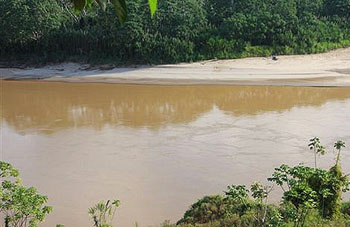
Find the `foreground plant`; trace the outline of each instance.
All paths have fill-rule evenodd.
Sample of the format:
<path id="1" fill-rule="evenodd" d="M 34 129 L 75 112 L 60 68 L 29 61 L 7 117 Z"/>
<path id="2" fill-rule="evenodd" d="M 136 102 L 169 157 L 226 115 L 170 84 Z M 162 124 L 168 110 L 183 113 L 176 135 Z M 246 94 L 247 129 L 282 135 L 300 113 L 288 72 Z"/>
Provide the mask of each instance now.
<path id="1" fill-rule="evenodd" d="M 349 181 L 347 176 L 342 172 L 340 164 L 340 154 L 341 148 L 345 147 L 345 143 L 342 141 L 337 141 L 334 146 L 338 151 L 335 165 L 328 170 L 308 167 L 300 164 L 300 165 L 293 167 L 283 164 L 279 168 L 275 168 L 275 171 L 272 176 L 268 180 L 277 184 L 284 192 L 282 200 L 283 204 L 289 204 L 289 209 L 293 210 L 294 208 L 292 219 L 294 219 L 294 226 L 304 226 L 305 220 L 309 212 L 313 209 L 318 209 L 322 218 L 333 218 L 340 213 L 342 192 L 349 191 Z M 320 152 L 324 153 L 324 147 L 320 145 L 318 138 L 313 138 L 310 145 L 315 150 L 315 154 Z"/>
<path id="2" fill-rule="evenodd" d="M 345 146 L 345 142 L 340 140 L 341 141 L 337 141 L 334 145 L 334 148 L 336 148 L 337 152 L 336 165 L 338 165 L 340 160 L 340 155 L 342 148 L 343 148 L 347 147 Z"/>
<path id="3" fill-rule="evenodd" d="M 32 187 L 27 188 L 22 185 L 18 170 L 13 168 L 11 164 L 4 162 L 0 161 L 0 212 L 3 215 L 5 227 L 27 227 L 25 226 L 35 227 L 44 220 L 46 215 L 52 211 L 52 207 L 46 205 L 48 198 L 44 196 L 37 193 L 36 189 Z"/>
<path id="4" fill-rule="evenodd" d="M 270 186 L 264 186 L 259 183 L 254 183 L 249 190 L 243 185 L 234 185 L 228 186 L 224 196 L 219 195 L 213 196 L 207 196 L 192 205 L 179 222 L 180 226 L 195 226 L 198 224 L 204 224 L 211 227 L 218 226 L 292 226 L 296 227 L 311 226 L 350 226 L 349 203 L 342 203 L 342 192 L 350 191 L 350 182 L 347 175 L 342 172 L 340 164 L 340 157 L 341 149 L 345 147 L 345 143 L 341 141 L 336 142 L 334 146 L 337 150 L 336 161 L 335 165 L 328 170 L 316 168 L 317 164 L 316 161 L 317 155 L 325 154 L 325 147 L 320 144 L 320 139 L 316 137 L 310 140 L 309 147 L 314 150 L 315 160 L 315 168 L 300 164 L 293 167 L 283 164 L 275 170 L 273 174 L 268 180 L 279 186 L 283 191 L 283 195 L 280 206 L 275 206 L 268 203 L 268 197 L 273 188 Z M 249 191 L 251 194 L 251 199 L 249 196 Z"/>
<path id="5" fill-rule="evenodd" d="M 268 208 L 268 197 L 271 192 L 272 192 L 273 188 L 273 186 L 264 186 L 261 184 L 257 182 L 252 185 L 251 186 L 251 190 L 252 196 L 259 204 L 263 204 L 263 209 L 261 209 L 261 211 L 257 213 L 257 219 L 260 221 L 261 225 L 265 226 L 266 224 L 266 219 Z"/>
<path id="6" fill-rule="evenodd" d="M 310 150 L 313 150 L 314 152 L 314 156 L 315 168 L 317 168 L 317 155 L 325 155 L 326 153 L 325 148 L 322 144 L 321 146 L 320 139 L 317 137 L 313 137 L 315 138 L 310 139 L 310 142 L 308 146 L 309 146 Z"/>
<path id="7" fill-rule="evenodd" d="M 120 205 L 120 201 L 119 200 L 115 200 L 111 202 L 109 199 L 106 203 L 102 201 L 95 205 L 94 207 L 90 208 L 88 212 L 92 219 L 93 219 L 94 225 L 96 227 L 113 227 L 112 223 L 115 216 L 116 210 Z"/>

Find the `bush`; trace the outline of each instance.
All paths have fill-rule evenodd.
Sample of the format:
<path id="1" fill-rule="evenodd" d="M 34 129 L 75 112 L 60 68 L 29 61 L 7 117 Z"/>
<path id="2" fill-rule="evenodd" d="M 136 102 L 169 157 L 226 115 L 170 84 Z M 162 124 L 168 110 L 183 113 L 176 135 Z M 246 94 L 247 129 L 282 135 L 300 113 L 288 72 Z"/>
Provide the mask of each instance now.
<path id="1" fill-rule="evenodd" d="M 223 196 L 217 195 L 213 195 L 215 196 L 206 196 L 199 200 L 190 207 L 190 209 L 185 212 L 184 217 L 177 223 L 179 224 L 183 223 L 192 224 L 198 223 L 201 224 L 219 220 L 223 219 L 229 215 L 228 210 L 228 205 Z"/>

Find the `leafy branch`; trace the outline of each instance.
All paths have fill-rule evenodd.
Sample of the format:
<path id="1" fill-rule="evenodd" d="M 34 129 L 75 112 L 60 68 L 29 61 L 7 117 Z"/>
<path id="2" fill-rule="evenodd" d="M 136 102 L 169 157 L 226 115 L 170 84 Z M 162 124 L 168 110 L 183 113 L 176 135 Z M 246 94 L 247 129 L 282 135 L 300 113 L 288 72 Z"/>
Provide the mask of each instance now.
<path id="1" fill-rule="evenodd" d="M 4 218 L 5 223 L 5 227 L 25 227 L 29 225 L 31 227 L 35 227 L 44 220 L 46 215 L 52 211 L 52 207 L 44 205 L 46 204 L 48 199 L 47 196 L 41 195 L 37 192 L 35 188 L 31 187 L 27 188 L 22 185 L 18 170 L 14 169 L 11 164 L 4 162 L 0 162 L 0 183 L 1 181 L 0 190 L 0 212 Z"/>
<path id="2" fill-rule="evenodd" d="M 112 223 L 115 216 L 116 210 L 120 205 L 120 201 L 119 200 L 115 200 L 113 201 L 109 200 L 106 202 L 102 201 L 97 204 L 89 209 L 88 213 L 91 217 L 93 219 L 94 225 L 96 227 L 113 227 Z"/>
<path id="3" fill-rule="evenodd" d="M 78 13 L 86 8 L 90 8 L 95 4 L 99 5 L 101 9 L 105 10 L 106 6 L 107 3 L 111 3 L 113 6 L 116 14 L 120 22 L 120 23 L 124 23 L 127 19 L 128 13 L 127 7 L 126 0 L 71 0 L 74 6 L 74 8 Z M 157 0 L 148 0 L 148 2 L 150 9 L 151 16 L 153 17 L 157 9 Z"/>

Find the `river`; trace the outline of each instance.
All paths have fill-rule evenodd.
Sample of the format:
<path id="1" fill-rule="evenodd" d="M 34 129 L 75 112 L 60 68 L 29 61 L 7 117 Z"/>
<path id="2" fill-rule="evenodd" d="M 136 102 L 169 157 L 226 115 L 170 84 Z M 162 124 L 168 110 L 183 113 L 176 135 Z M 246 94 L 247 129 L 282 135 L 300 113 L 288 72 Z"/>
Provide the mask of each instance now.
<path id="1" fill-rule="evenodd" d="M 155 86 L 79 83 L 33 82 L 1 81 L 1 159 L 10 162 L 19 169 L 25 185 L 35 187 L 49 198 L 49 203 L 54 209 L 42 226 L 55 226 L 58 222 L 69 226 L 92 226 L 86 210 L 100 200 L 113 199 L 122 200 L 116 219 L 117 226 L 135 226 L 135 221 L 141 226 L 156 225 L 167 219 L 177 221 L 191 204 L 204 195 L 221 193 L 230 184 L 250 184 L 257 180 L 266 183 L 265 179 L 270 176 L 274 168 L 283 163 L 294 165 L 302 162 L 313 166 L 313 153 L 307 148 L 308 140 L 317 135 L 330 152 L 319 160 L 319 165 L 326 169 L 334 163 L 333 143 L 340 138 L 350 146 L 350 88 L 284 87 L 254 86 Z M 342 156 L 343 170 L 350 173 L 350 149 L 346 149 Z"/>

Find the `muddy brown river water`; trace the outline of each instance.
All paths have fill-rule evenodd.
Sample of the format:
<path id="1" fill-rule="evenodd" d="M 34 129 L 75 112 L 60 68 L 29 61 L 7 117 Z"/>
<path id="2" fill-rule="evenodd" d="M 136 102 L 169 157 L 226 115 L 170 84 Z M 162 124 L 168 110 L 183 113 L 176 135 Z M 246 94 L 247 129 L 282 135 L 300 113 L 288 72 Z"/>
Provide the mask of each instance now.
<path id="1" fill-rule="evenodd" d="M 117 226 L 125 227 L 134 226 L 136 221 L 141 226 L 156 225 L 167 219 L 175 221 L 180 218 L 189 205 L 204 195 L 221 193 L 230 184 L 249 184 L 255 181 L 263 181 L 272 174 L 273 168 L 285 163 L 293 165 L 302 162 L 313 166 L 313 155 L 307 147 L 308 141 L 312 136 L 318 136 L 331 152 L 319 160 L 321 166 L 327 168 L 334 163 L 333 142 L 339 139 L 346 140 L 348 147 L 343 154 L 342 162 L 345 173 L 350 171 L 350 88 L 269 87 L 263 86 L 151 86 L 104 84 L 62 83 L 1 81 L 1 159 L 12 163 L 20 171 L 25 185 L 35 186 L 41 193 L 48 195 L 50 204 L 55 208 L 42 226 L 53 226 L 57 223 L 62 223 L 69 227 L 92 226 L 86 210 L 98 201 L 113 198 L 122 200 L 116 219 Z"/>

